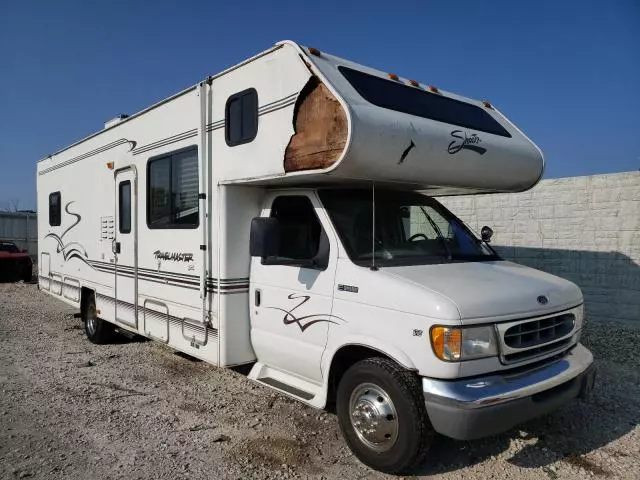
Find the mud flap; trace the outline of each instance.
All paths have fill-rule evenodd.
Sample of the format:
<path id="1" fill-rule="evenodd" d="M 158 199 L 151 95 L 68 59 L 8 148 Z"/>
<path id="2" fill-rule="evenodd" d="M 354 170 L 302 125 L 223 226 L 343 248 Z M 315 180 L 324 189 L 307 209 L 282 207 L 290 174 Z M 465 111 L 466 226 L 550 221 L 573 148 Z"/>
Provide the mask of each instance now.
<path id="1" fill-rule="evenodd" d="M 582 381 L 582 385 L 579 394 L 579 398 L 584 399 L 582 400 L 588 399 L 591 395 L 595 384 L 596 374 L 596 370 L 592 365 L 583 377 Z"/>

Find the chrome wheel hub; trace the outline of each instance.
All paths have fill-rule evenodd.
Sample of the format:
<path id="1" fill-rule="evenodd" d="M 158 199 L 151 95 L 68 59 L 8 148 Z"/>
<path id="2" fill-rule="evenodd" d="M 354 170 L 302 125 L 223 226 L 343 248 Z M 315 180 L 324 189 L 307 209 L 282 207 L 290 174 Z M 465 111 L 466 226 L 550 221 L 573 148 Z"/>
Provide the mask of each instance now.
<path id="1" fill-rule="evenodd" d="M 95 334 L 97 330 L 97 320 L 95 310 L 95 308 L 89 308 L 87 312 L 87 317 L 85 321 L 86 323 L 86 327 L 88 331 L 91 335 Z"/>
<path id="2" fill-rule="evenodd" d="M 388 451 L 397 441 L 398 431 L 398 423 L 396 409 L 388 394 L 380 387 L 371 383 L 365 383 L 357 386 L 353 391 L 350 398 L 349 406 L 351 425 L 361 441 L 370 448 L 378 452 Z"/>

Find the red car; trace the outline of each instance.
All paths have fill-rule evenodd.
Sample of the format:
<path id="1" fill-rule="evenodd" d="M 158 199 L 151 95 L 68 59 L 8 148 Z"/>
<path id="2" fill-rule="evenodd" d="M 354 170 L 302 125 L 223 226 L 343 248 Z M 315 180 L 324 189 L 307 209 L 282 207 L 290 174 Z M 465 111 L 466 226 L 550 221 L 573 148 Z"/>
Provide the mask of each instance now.
<path id="1" fill-rule="evenodd" d="M 29 283 L 32 279 L 33 262 L 27 250 L 20 250 L 13 242 L 5 241 L 0 241 L 0 279 L 7 280 L 23 280 Z"/>

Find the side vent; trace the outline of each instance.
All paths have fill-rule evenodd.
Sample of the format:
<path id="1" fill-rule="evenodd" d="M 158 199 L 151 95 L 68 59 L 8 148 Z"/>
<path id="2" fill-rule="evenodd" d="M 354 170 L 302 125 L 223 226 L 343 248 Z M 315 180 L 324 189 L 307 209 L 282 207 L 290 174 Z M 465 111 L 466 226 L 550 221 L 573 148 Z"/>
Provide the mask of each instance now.
<path id="1" fill-rule="evenodd" d="M 101 226 L 101 236 L 100 241 L 112 241 L 114 238 L 115 229 L 114 218 L 113 216 L 105 216 L 100 218 Z"/>

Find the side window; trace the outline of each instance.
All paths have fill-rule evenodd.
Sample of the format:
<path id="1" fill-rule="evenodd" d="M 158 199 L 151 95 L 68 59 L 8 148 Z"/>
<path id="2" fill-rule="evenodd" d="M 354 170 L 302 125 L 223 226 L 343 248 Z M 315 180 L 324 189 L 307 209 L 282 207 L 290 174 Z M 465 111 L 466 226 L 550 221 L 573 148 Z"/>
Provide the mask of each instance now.
<path id="1" fill-rule="evenodd" d="M 229 97 L 226 104 L 225 111 L 225 134 L 226 142 L 229 147 L 251 142 L 256 137 L 258 128 L 258 98 L 257 91 L 252 88 L 235 94 Z"/>
<path id="2" fill-rule="evenodd" d="M 54 192 L 49 195 L 49 222 L 50 226 L 61 226 L 61 196 L 60 192 Z"/>
<path id="3" fill-rule="evenodd" d="M 127 180 L 119 183 L 119 232 L 126 234 L 131 232 L 131 182 Z"/>
<path id="4" fill-rule="evenodd" d="M 266 260 L 286 261 L 297 260 L 312 260 L 318 253 L 322 228 L 310 200 L 305 196 L 281 196 L 274 200 L 271 211 L 271 217 L 278 219 L 280 226 L 280 242 L 277 257 L 270 257 Z"/>
<path id="5" fill-rule="evenodd" d="M 152 229 L 188 229 L 197 228 L 199 224 L 199 205 L 198 200 L 199 178 L 197 148 L 191 148 L 150 160 L 147 167 L 147 226 Z"/>

